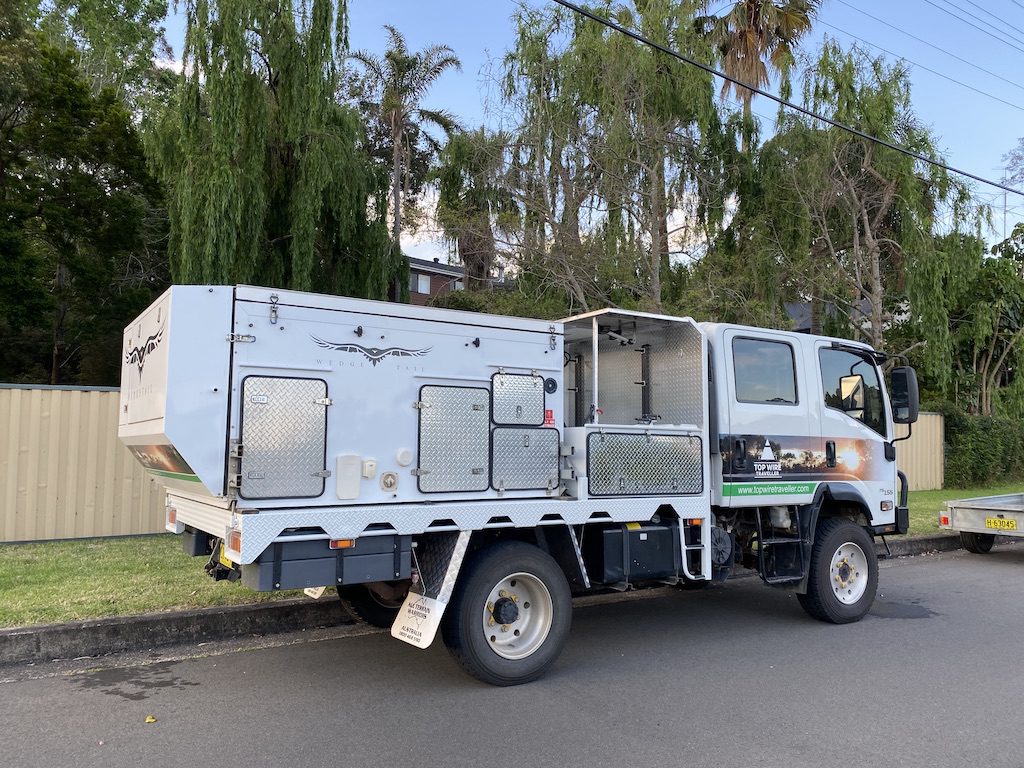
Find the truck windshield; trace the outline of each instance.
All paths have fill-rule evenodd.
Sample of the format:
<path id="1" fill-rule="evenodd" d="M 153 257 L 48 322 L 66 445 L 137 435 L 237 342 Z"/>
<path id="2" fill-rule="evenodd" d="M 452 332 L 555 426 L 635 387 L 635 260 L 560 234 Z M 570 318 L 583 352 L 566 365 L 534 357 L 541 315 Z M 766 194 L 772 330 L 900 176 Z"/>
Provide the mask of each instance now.
<path id="1" fill-rule="evenodd" d="M 841 411 L 861 422 L 884 437 L 887 435 L 884 405 L 877 368 L 867 356 L 862 356 L 843 349 L 824 348 L 819 350 L 819 358 L 825 405 Z M 842 378 L 860 374 L 863 378 L 863 408 L 853 411 L 845 409 L 841 382 Z"/>

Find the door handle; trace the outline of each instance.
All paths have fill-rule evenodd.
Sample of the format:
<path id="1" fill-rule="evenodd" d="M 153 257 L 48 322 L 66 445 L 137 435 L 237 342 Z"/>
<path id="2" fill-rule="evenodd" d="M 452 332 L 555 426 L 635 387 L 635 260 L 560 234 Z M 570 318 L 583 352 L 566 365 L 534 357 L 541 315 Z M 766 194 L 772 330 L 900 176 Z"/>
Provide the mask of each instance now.
<path id="1" fill-rule="evenodd" d="M 836 446 L 834 441 L 828 440 L 825 445 L 826 463 L 827 467 L 836 467 Z"/>
<path id="2" fill-rule="evenodd" d="M 746 465 L 746 439 L 739 438 L 734 441 L 733 464 L 734 469 L 744 469 Z"/>

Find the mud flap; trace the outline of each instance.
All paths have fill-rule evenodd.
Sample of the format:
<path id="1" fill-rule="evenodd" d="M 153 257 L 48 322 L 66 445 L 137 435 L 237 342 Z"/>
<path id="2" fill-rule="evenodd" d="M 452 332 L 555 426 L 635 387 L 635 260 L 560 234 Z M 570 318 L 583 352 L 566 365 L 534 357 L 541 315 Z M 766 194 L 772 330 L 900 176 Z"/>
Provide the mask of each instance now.
<path id="1" fill-rule="evenodd" d="M 419 573 L 419 581 L 410 590 L 392 626 L 391 636 L 422 649 L 429 647 L 437 632 L 446 607 L 450 599 L 471 538 L 471 531 L 463 531 L 456 534 L 438 535 L 425 542 L 414 551 Z"/>

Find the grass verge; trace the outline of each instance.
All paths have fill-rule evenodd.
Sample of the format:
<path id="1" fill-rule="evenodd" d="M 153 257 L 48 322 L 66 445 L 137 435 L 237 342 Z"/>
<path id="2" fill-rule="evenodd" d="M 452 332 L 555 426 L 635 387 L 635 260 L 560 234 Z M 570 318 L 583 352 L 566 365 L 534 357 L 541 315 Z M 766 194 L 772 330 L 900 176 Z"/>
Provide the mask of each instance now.
<path id="1" fill-rule="evenodd" d="M 0 545 L 0 628 L 139 614 L 189 608 L 261 602 L 294 597 L 302 592 L 255 593 L 239 583 L 215 582 L 203 572 L 204 559 L 187 557 L 181 550 L 180 538 L 169 533 L 138 537 Z"/>
<path id="2" fill-rule="evenodd" d="M 186 557 L 180 549 L 180 539 L 168 533 L 150 536 L 25 544 L 0 544 L 0 628 L 62 622 L 190 608 L 263 602 L 299 596 L 302 592 L 255 593 L 237 583 L 215 582 L 202 571 L 203 559 Z M 937 517 L 947 500 L 1020 492 L 1024 491 L 1024 484 L 1006 484 L 981 488 L 910 492 L 910 535 L 938 534 Z"/>
<path id="3" fill-rule="evenodd" d="M 944 502 L 953 500 L 1024 492 L 1024 481 L 1013 484 L 1002 484 L 978 488 L 960 489 L 947 489 L 927 491 L 914 491 L 909 494 L 910 535 L 926 535 L 940 533 L 938 526 L 938 517 L 940 512 L 945 510 Z"/>

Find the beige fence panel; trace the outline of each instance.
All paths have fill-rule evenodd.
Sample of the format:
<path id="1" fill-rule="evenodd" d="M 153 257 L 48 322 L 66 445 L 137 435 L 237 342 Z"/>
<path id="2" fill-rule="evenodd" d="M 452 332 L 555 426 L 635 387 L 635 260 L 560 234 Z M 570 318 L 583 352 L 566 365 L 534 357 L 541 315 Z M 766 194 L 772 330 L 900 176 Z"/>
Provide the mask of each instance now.
<path id="1" fill-rule="evenodd" d="M 78 538 L 160 532 L 163 528 L 163 486 L 149 477 L 117 438 L 118 394 L 117 390 L 28 387 L 23 388 L 6 386 L 0 389 L 0 542 Z"/>
<path id="2" fill-rule="evenodd" d="M 898 466 L 908 477 L 910 490 L 934 490 L 943 488 L 944 468 L 944 418 L 941 413 L 923 412 L 913 427 L 910 439 L 896 444 Z M 897 436 L 901 437 L 907 435 L 907 427 L 900 424 L 897 428 Z"/>

